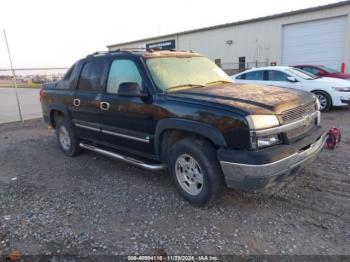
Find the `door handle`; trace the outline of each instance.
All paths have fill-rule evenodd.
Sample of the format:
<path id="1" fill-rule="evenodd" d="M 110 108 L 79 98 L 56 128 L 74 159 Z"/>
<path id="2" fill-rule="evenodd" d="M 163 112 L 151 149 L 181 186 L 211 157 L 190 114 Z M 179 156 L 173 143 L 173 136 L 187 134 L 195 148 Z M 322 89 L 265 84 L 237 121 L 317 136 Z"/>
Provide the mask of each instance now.
<path id="1" fill-rule="evenodd" d="M 103 110 L 109 110 L 110 106 L 110 103 L 106 102 L 100 102 L 100 109 Z"/>
<path id="2" fill-rule="evenodd" d="M 73 105 L 77 107 L 80 106 L 80 99 L 73 99 Z"/>

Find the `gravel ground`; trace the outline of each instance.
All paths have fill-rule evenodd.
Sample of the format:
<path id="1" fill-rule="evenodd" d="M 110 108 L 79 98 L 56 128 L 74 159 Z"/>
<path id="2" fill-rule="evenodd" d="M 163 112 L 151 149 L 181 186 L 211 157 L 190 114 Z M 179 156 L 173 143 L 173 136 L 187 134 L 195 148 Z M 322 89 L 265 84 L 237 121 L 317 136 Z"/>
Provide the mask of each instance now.
<path id="1" fill-rule="evenodd" d="M 205 208 L 195 208 L 184 201 L 176 192 L 169 177 L 165 172 L 148 172 L 94 153 L 85 152 L 74 158 L 65 157 L 58 147 L 53 131 L 47 129 L 42 120 L 28 121 L 24 124 L 15 123 L 0 125 L 0 255 L 4 255 L 13 250 L 19 250 L 26 255 L 49 254 L 153 254 L 157 248 L 162 248 L 169 254 L 256 254 L 350 255 L 350 109 L 339 109 L 323 115 L 323 123 L 326 127 L 337 126 L 343 131 L 343 143 L 334 151 L 325 149 L 317 160 L 304 171 L 288 186 L 273 196 L 261 194 L 250 194 L 227 189 L 221 201 L 212 206 Z"/>

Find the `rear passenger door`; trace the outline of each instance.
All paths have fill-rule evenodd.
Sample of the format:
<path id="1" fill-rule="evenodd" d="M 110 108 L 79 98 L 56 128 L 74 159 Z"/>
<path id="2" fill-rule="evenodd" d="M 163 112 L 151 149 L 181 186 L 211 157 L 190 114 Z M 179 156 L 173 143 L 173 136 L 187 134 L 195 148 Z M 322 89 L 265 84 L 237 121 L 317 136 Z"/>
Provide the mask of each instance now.
<path id="1" fill-rule="evenodd" d="M 100 140 L 100 134 L 99 120 L 100 112 L 100 104 L 107 67 L 107 61 L 102 58 L 93 58 L 85 62 L 82 67 L 73 99 L 71 102 L 73 106 L 71 111 L 73 124 L 78 135 L 78 136 L 92 140 Z"/>
<path id="2" fill-rule="evenodd" d="M 107 86 L 101 102 L 106 105 L 100 118 L 99 118 L 101 126 L 103 141 L 113 146 L 132 153 L 141 153 L 150 156 L 154 155 L 154 144 L 153 135 L 155 131 L 155 122 L 154 117 L 157 113 L 157 109 L 152 102 L 152 97 L 147 96 L 146 83 L 147 77 L 140 61 L 135 58 L 121 57 L 113 60 L 111 63 L 107 79 Z M 137 83 L 141 87 L 141 92 L 145 94 L 145 97 L 134 96 L 122 96 L 118 95 L 119 84 L 129 82 Z"/>

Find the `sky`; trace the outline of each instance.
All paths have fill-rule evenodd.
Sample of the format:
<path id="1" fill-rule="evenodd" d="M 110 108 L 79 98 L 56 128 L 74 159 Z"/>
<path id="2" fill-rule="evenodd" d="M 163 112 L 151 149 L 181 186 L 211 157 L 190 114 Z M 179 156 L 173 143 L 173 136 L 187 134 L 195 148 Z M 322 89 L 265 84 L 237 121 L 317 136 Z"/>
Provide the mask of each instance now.
<path id="1" fill-rule="evenodd" d="M 53 67 L 69 67 L 77 60 L 95 51 L 106 50 L 107 45 L 193 29 L 280 13 L 295 10 L 337 2 L 329 0 L 295 0 L 291 1 L 271 0 L 246 0 L 242 1 L 226 0 L 163 0 L 141 1 L 131 0 L 125 1 L 114 0 L 1 0 L 0 7 L 0 69 L 10 67 L 2 28 L 6 30 L 12 57 L 14 68 Z"/>

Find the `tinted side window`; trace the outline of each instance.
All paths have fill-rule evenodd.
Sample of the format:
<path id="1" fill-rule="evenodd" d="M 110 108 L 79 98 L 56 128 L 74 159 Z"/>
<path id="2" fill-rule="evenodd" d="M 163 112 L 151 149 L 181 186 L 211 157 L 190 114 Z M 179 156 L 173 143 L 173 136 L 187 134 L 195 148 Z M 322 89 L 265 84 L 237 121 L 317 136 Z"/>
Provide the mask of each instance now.
<path id="1" fill-rule="evenodd" d="M 70 81 L 68 80 L 71 80 L 72 72 L 74 71 L 75 67 L 75 65 L 73 65 L 65 74 L 63 78 L 58 83 L 56 87 L 58 89 L 69 89 L 70 87 Z"/>
<path id="2" fill-rule="evenodd" d="M 96 61 L 91 61 L 84 64 L 83 69 L 82 69 L 79 81 L 78 89 L 82 90 L 93 91 L 99 91 L 103 89 L 102 76 L 106 63 L 102 60 L 94 60 Z"/>
<path id="3" fill-rule="evenodd" d="M 284 73 L 279 71 L 270 70 L 269 72 L 268 70 L 268 80 L 271 81 L 288 81 L 287 77 L 289 76 Z"/>
<path id="4" fill-rule="evenodd" d="M 133 61 L 129 60 L 114 60 L 112 63 L 108 77 L 107 92 L 117 94 L 118 92 L 119 86 L 121 83 L 128 82 L 137 82 L 142 89 L 142 79 L 138 69 L 136 65 Z"/>
<path id="5" fill-rule="evenodd" d="M 73 70 L 75 66 L 74 64 L 66 73 L 63 78 L 63 81 L 69 80 L 73 71 Z"/>
<path id="6" fill-rule="evenodd" d="M 252 71 L 254 72 L 249 72 L 245 74 L 245 79 L 248 80 L 264 80 L 264 71 Z"/>
<path id="7" fill-rule="evenodd" d="M 243 74 L 237 77 L 236 78 L 236 79 L 243 80 L 245 79 L 246 75 L 247 74 Z"/>

